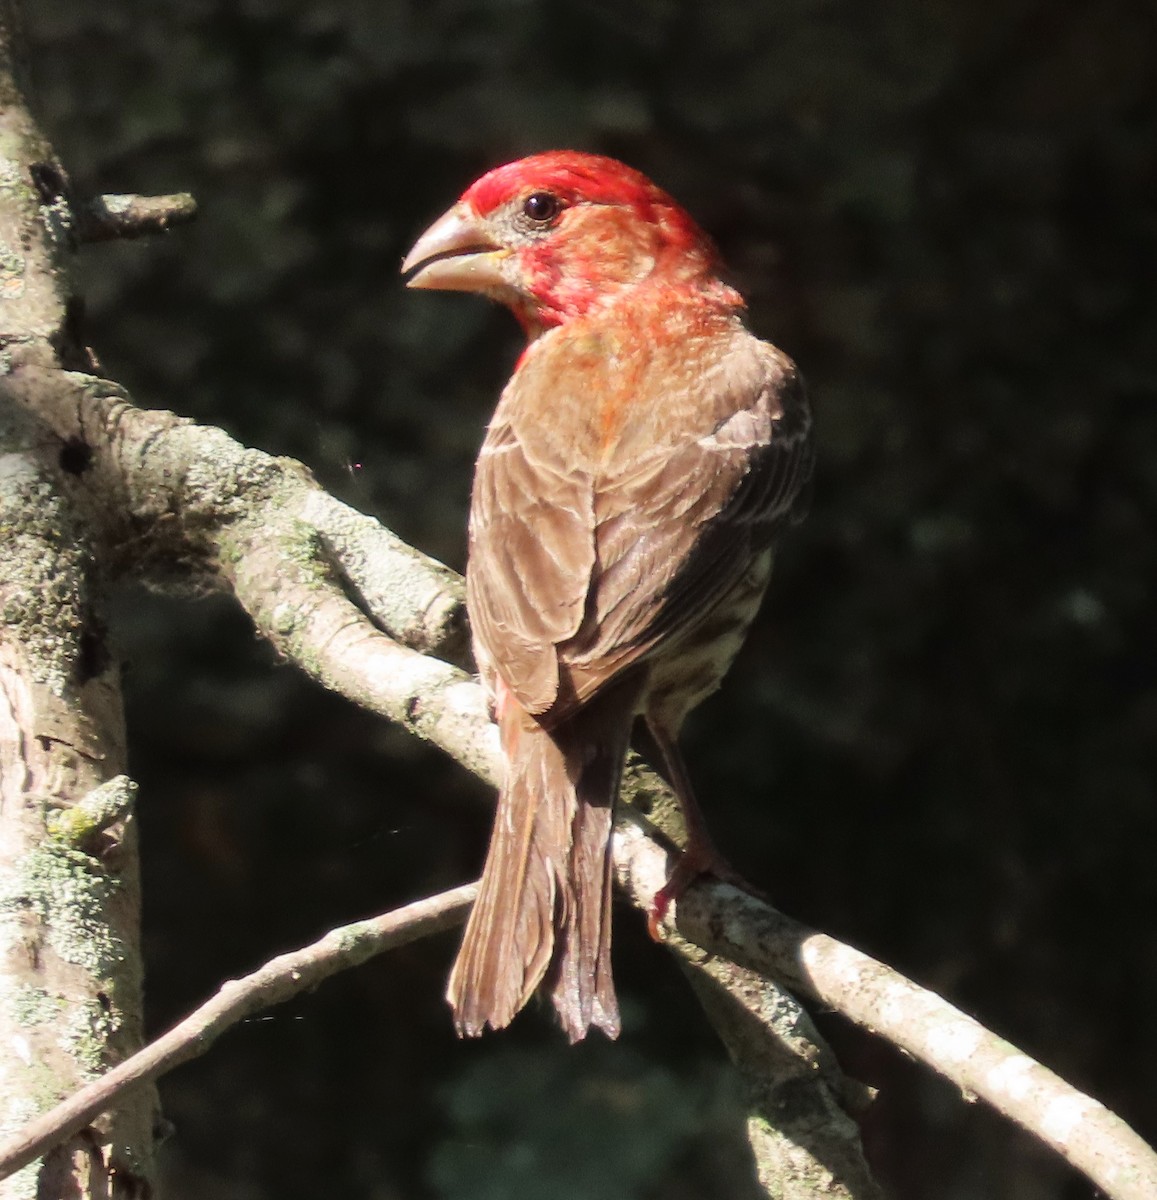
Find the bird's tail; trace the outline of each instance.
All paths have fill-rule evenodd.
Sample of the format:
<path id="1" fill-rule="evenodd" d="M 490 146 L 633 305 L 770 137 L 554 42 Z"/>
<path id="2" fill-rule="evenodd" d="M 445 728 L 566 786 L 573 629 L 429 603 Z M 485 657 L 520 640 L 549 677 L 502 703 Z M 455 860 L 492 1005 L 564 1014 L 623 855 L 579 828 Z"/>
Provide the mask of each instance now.
<path id="1" fill-rule="evenodd" d="M 508 693 L 501 698 L 499 721 L 506 766 L 481 886 L 446 990 L 459 1035 L 473 1036 L 506 1026 L 546 978 L 561 1023 L 572 1043 L 583 1038 L 592 1025 L 614 1038 L 621 1030 L 611 971 L 611 838 L 615 803 L 639 689 L 628 680 L 604 692 L 569 719 L 549 731 L 528 716 Z"/>

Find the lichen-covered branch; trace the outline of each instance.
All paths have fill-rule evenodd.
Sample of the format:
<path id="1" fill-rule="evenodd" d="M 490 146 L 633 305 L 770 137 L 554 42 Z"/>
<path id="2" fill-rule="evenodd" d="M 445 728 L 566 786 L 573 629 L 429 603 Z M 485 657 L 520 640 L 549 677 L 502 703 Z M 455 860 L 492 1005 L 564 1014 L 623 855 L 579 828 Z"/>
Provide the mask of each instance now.
<path id="1" fill-rule="evenodd" d="M 375 519 L 354 510 L 318 488 L 310 488 L 303 497 L 301 516 L 306 526 L 317 533 L 328 559 L 363 609 L 387 632 L 411 649 L 460 665 L 468 665 L 469 654 L 464 602 L 460 576 L 402 541 Z"/>
<path id="2" fill-rule="evenodd" d="M 190 584 L 200 592 L 213 583 L 232 587 L 243 570 L 256 578 L 273 564 L 242 568 L 242 557 L 276 540 L 279 563 L 298 562 L 300 578 L 350 601 L 349 611 L 366 617 L 398 641 L 418 651 L 453 659 L 464 658 L 465 622 L 459 576 L 407 545 L 379 523 L 328 495 L 302 464 L 243 446 L 222 431 L 167 412 L 137 409 L 117 384 L 88 374 L 61 370 L 19 346 L 9 352 L 7 386 L 12 397 L 49 428 L 58 448 L 70 447 L 80 464 L 69 485 L 93 515 L 111 573 L 148 578 L 153 586 Z"/>

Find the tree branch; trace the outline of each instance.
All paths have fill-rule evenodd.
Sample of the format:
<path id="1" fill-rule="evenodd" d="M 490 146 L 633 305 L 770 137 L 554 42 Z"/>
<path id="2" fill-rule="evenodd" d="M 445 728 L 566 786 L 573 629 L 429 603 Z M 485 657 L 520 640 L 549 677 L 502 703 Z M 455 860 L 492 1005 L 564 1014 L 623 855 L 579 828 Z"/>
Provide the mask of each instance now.
<path id="1" fill-rule="evenodd" d="M 848 1081 L 806 1011 L 792 995 L 769 979 L 709 952 L 668 929 L 666 943 L 679 956 L 692 989 L 720 1037 L 744 1085 L 748 1106 L 747 1133 L 755 1160 L 757 1179 L 768 1195 L 781 1200 L 811 1200 L 817 1195 L 881 1200 L 883 1193 L 864 1162 L 856 1116 L 870 1104 L 871 1090 Z"/>
<path id="2" fill-rule="evenodd" d="M 301 465 L 242 448 L 218 430 L 201 428 L 172 416 L 133 409 L 119 390 L 82 375 L 61 376 L 28 365 L 13 375 L 15 392 L 49 419 L 60 438 L 81 436 L 93 449 L 92 467 L 76 484 L 112 495 L 106 535 L 123 540 L 127 520 L 136 534 L 145 560 L 183 561 L 193 574 L 212 575 L 231 585 L 261 631 L 291 661 L 331 688 L 433 742 L 485 779 L 497 778 L 498 748 L 482 688 L 461 670 L 400 643 L 409 640 L 427 650 L 460 646 L 461 585 L 454 574 L 387 535 L 366 555 L 367 519 L 326 498 Z M 675 911 L 678 930 L 700 948 L 782 981 L 898 1044 L 972 1096 L 977 1095 L 1039 1137 L 1117 1200 L 1142 1200 L 1157 1194 L 1157 1157 L 1123 1122 L 938 997 L 847 946 L 798 925 L 753 897 L 723 884 L 702 884 L 691 889 Z M 667 875 L 667 852 L 630 826 L 616 836 L 616 861 L 637 905 L 644 909 Z M 665 785 L 633 758 L 623 793 L 663 826 L 671 798 Z M 382 591 L 356 581 L 374 570 L 396 581 Z M 358 548 L 351 571 L 338 570 L 352 528 Z M 351 592 L 364 602 L 389 595 L 372 613 L 389 637 L 364 614 Z"/>
<path id="3" fill-rule="evenodd" d="M 275 957 L 247 976 L 224 983 L 217 994 L 155 1041 L 97 1080 L 79 1090 L 49 1112 L 28 1123 L 15 1138 L 0 1146 L 0 1179 L 5 1178 L 83 1128 L 99 1114 L 121 1101 L 126 1094 L 177 1066 L 206 1052 L 225 1030 L 256 1013 L 314 987 L 333 974 L 387 951 L 462 923 L 478 889 L 472 883 L 388 913 L 333 930 L 309 946 Z"/>
<path id="4" fill-rule="evenodd" d="M 1124 1121 L 940 997 L 860 951 L 792 920 L 761 900 L 727 884 L 706 881 L 691 888 L 681 900 L 672 920 L 679 933 L 694 945 L 774 979 L 896 1045 L 957 1086 L 966 1098 L 979 1098 L 1048 1145 L 1114 1200 L 1150 1200 L 1157 1195 L 1157 1155 Z M 666 877 L 666 859 L 638 828 L 626 828 L 616 835 L 616 866 L 637 904 L 643 904 Z"/>

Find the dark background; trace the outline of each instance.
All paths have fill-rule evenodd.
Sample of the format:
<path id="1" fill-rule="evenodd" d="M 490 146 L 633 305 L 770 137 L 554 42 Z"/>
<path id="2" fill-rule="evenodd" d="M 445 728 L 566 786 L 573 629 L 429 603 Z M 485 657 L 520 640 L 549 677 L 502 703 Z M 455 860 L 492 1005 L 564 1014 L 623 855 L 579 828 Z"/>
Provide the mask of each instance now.
<path id="1" fill-rule="evenodd" d="M 29 8 L 40 113 L 82 189 L 196 192 L 200 222 L 165 239 L 85 252 L 91 338 L 107 368 L 144 402 L 223 425 L 247 443 L 304 459 L 329 488 L 459 568 L 470 470 L 486 416 L 520 346 L 514 321 L 476 299 L 405 293 L 396 270 L 408 242 L 483 169 L 527 151 L 570 145 L 622 156 L 676 194 L 717 238 L 750 299 L 753 326 L 797 357 L 819 410 L 820 456 L 813 514 L 782 551 L 768 605 L 727 685 L 687 730 L 687 755 L 721 847 L 788 912 L 863 947 L 941 992 L 1157 1138 L 1157 936 L 1153 751 L 1157 720 L 1153 521 L 1157 494 L 1157 11 L 1148 0 L 791 0 L 706 5 L 695 0 L 315 0 L 42 0 Z M 615 957 L 628 1025 L 620 1044 L 567 1049 L 542 1013 L 476 1045 L 455 1042 L 440 996 L 454 938 L 399 951 L 232 1032 L 213 1051 L 164 1080 L 163 1100 L 177 1131 L 163 1151 L 170 1200 L 316 1197 L 597 1200 L 744 1196 L 735 1103 L 720 1054 L 668 958 L 622 910 Z M 444 888 L 478 869 L 486 832 L 485 792 L 439 754 L 321 692 L 272 657 L 228 599 L 178 602 L 134 591 L 119 596 L 117 628 L 127 667 L 134 772 L 142 783 L 149 1026 L 158 1032 L 233 975 L 338 923 Z M 848 1070 L 882 1089 L 864 1135 L 873 1163 L 901 1200 L 1085 1200 L 1093 1192 L 1030 1140 L 868 1036 L 821 1017 Z"/>

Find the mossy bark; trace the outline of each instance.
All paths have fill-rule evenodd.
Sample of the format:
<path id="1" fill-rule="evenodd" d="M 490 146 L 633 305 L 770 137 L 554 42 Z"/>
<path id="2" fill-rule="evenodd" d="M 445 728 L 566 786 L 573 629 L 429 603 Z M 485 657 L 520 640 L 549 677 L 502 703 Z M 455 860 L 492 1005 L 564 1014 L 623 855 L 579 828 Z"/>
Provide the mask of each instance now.
<path id="1" fill-rule="evenodd" d="M 68 458 L 58 437 L 17 402 L 0 377 L 0 1026 L 0 1127 L 7 1133 L 140 1047 L 142 1030 L 138 862 L 129 788 L 121 776 L 126 763 L 119 673 L 105 643 L 99 584 L 86 514 L 70 494 Z M 67 181 L 25 104 L 20 88 L 19 10 L 4 4 L 0 16 L 0 367 L 5 374 L 16 356 L 56 370 L 82 365 L 85 351 L 76 343 L 68 265 L 73 247 Z M 134 1198 L 149 1195 L 155 1098 L 144 1092 L 0 1185 L 2 1200 L 64 1196 Z"/>

